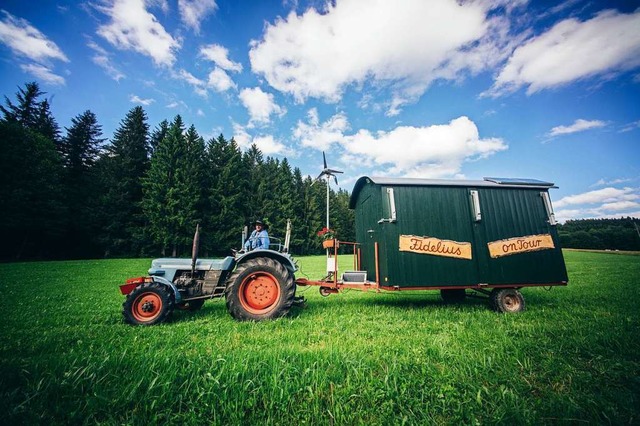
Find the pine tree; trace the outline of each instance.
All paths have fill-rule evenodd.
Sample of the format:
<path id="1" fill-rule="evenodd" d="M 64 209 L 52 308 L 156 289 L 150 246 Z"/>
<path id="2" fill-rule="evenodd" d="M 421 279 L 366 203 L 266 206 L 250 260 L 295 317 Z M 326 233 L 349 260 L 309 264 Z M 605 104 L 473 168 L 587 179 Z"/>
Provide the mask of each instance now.
<path id="1" fill-rule="evenodd" d="M 142 107 L 136 106 L 129 111 L 116 131 L 110 145 L 106 149 L 100 160 L 101 189 L 102 193 L 100 213 L 102 221 L 101 243 L 106 255 L 139 255 L 144 245 L 142 206 L 142 180 L 149 167 L 149 128 L 146 114 Z"/>
<path id="2" fill-rule="evenodd" d="M 228 253 L 230 248 L 239 247 L 241 231 L 246 221 L 248 201 L 249 197 L 248 193 L 249 171 L 245 169 L 242 154 L 235 140 L 228 141 L 221 135 L 215 140 L 211 140 L 208 146 L 207 155 L 207 182 L 208 186 L 207 201 L 207 210 L 209 214 L 206 220 L 208 224 L 204 243 L 205 247 L 213 253 L 219 255 Z"/>
<path id="3" fill-rule="evenodd" d="M 16 122 L 0 121 L 0 197 L 2 204 L 0 210 L 0 233 L 2 240 L 0 247 L 0 259 L 19 259 L 31 257 L 46 258 L 61 256 L 56 246 L 61 230 L 61 221 L 65 214 L 64 206 L 61 201 L 63 192 L 61 183 L 62 165 L 58 154 L 52 141 L 41 135 L 24 127 Z"/>
<path id="4" fill-rule="evenodd" d="M 176 169 L 176 195 L 180 198 L 179 207 L 179 243 L 183 246 L 189 246 L 197 222 L 201 222 L 204 212 L 204 185 L 205 163 L 205 145 L 204 140 L 197 132 L 193 124 L 187 131 L 185 137 L 185 156 L 180 160 Z"/>
<path id="5" fill-rule="evenodd" d="M 149 171 L 143 181 L 143 209 L 145 218 L 149 225 L 149 231 L 152 238 L 162 249 L 162 253 L 166 254 L 166 249 L 171 248 L 173 257 L 177 255 L 180 242 L 180 196 L 178 192 L 176 179 L 180 162 L 184 159 L 186 151 L 185 147 L 184 128 L 182 118 L 178 115 L 171 124 L 165 137 L 161 139 L 151 159 Z"/>
<path id="6" fill-rule="evenodd" d="M 150 138 L 150 149 L 151 153 L 155 152 L 155 151 L 161 142 L 166 136 L 168 132 L 169 128 L 169 124 L 167 120 L 163 120 L 153 132 Z"/>
<path id="7" fill-rule="evenodd" d="M 88 110 L 72 119 L 72 123 L 61 143 L 61 147 L 65 169 L 64 175 L 65 197 L 68 216 L 65 241 L 67 251 L 71 257 L 84 257 L 97 255 L 99 204 L 97 194 L 99 190 L 97 175 L 94 168 L 103 141 L 101 128 L 94 113 Z"/>
<path id="8" fill-rule="evenodd" d="M 6 107 L 0 105 L 0 111 L 2 111 L 4 121 L 12 123 L 18 123 L 25 128 L 32 130 L 37 130 L 37 125 L 39 117 L 40 103 L 38 99 L 43 93 L 36 82 L 25 83 L 25 88 L 20 88 L 16 96 L 17 104 L 14 104 L 10 99 L 5 96 Z"/>

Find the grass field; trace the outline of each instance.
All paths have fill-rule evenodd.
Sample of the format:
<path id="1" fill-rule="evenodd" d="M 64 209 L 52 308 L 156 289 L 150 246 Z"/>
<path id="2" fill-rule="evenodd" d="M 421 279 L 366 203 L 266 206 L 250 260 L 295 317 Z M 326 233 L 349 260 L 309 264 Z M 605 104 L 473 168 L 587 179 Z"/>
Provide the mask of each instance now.
<path id="1" fill-rule="evenodd" d="M 123 324 L 118 286 L 125 278 L 145 273 L 150 260 L 107 260 L 0 264 L 0 291 L 4 315 L 0 327 L 0 410 L 4 424 L 267 424 L 559 424 L 640 424 L 640 260 L 635 256 L 570 251 L 565 253 L 570 280 L 569 286 L 548 291 L 541 288 L 523 289 L 528 311 L 515 315 L 498 314 L 488 309 L 485 299 L 471 298 L 459 305 L 443 305 L 437 292 L 376 293 L 349 292 L 322 298 L 314 287 L 303 293 L 309 299 L 305 308 L 295 308 L 286 319 L 259 323 L 238 323 L 229 316 L 223 300 L 207 302 L 200 312 L 175 312 L 172 322 L 155 327 L 134 327 Z M 323 257 L 300 258 L 301 271 L 314 279 L 322 276 Z"/>

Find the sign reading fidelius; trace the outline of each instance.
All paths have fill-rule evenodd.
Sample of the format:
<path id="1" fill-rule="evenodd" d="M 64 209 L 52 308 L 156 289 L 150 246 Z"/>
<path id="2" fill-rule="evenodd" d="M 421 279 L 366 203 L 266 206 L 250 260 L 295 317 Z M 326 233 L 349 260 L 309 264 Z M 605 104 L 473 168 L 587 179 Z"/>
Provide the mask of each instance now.
<path id="1" fill-rule="evenodd" d="M 487 243 L 489 250 L 491 258 L 494 258 L 521 253 L 555 248 L 551 235 L 547 234 L 542 234 L 540 235 L 535 235 L 518 237 L 491 242 Z"/>
<path id="2" fill-rule="evenodd" d="M 431 237 L 422 237 L 410 235 L 400 235 L 399 242 L 399 250 L 431 255 L 457 258 L 472 260 L 472 247 L 470 242 L 458 242 L 447 240 L 443 240 Z"/>

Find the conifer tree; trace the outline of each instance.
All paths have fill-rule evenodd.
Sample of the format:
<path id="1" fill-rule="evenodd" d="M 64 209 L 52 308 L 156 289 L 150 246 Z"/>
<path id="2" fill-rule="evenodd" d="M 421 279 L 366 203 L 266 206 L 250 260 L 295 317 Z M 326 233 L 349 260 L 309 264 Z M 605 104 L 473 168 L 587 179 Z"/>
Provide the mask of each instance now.
<path id="1" fill-rule="evenodd" d="M 184 159 L 186 151 L 183 122 L 181 116 L 177 115 L 171 124 L 165 137 L 161 139 L 152 157 L 149 170 L 143 181 L 143 209 L 145 217 L 149 225 L 150 236 L 162 249 L 162 253 L 166 255 L 166 250 L 170 249 L 173 256 L 177 255 L 180 242 L 180 226 L 181 222 L 180 197 L 177 186 L 177 179 L 178 169 Z"/>
<path id="2" fill-rule="evenodd" d="M 71 127 L 67 128 L 67 135 L 62 139 L 61 148 L 65 169 L 64 173 L 65 199 L 68 217 L 67 218 L 65 244 L 70 257 L 85 257 L 97 254 L 98 212 L 99 206 L 97 194 L 99 190 L 96 172 L 94 168 L 103 141 L 101 128 L 94 113 L 88 110 L 73 118 Z"/>
<path id="3" fill-rule="evenodd" d="M 205 158 L 205 145 L 204 140 L 197 132 L 193 124 L 187 131 L 184 140 L 185 146 L 184 153 L 184 157 L 180 158 L 177 164 L 176 171 L 176 195 L 179 199 L 178 207 L 179 207 L 178 221 L 179 233 L 179 243 L 183 246 L 189 246 L 197 222 L 201 222 L 204 212 L 204 180 Z"/>
<path id="4" fill-rule="evenodd" d="M 142 107 L 136 106 L 129 111 L 116 130 L 110 145 L 106 148 L 105 153 L 100 160 L 101 189 L 102 193 L 100 214 L 102 221 L 101 243 L 106 255 L 139 255 L 144 243 L 144 222 L 142 214 L 142 180 L 149 167 L 149 128 L 146 114 Z"/>

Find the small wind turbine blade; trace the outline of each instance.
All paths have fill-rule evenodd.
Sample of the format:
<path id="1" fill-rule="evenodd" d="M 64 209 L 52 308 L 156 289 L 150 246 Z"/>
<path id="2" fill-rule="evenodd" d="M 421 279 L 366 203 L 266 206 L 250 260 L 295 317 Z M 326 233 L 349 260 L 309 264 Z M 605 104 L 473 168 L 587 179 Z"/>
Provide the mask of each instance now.
<path id="1" fill-rule="evenodd" d="M 338 185 L 338 181 L 336 176 L 335 175 L 333 176 L 335 181 L 336 185 Z"/>
<path id="2" fill-rule="evenodd" d="M 323 159 L 324 169 L 327 169 L 327 165 L 326 158 L 324 151 L 323 152 Z"/>
<path id="3" fill-rule="evenodd" d="M 342 171 L 332 169 L 326 169 L 325 171 L 329 173 L 327 174 L 342 173 L 344 172 Z"/>

